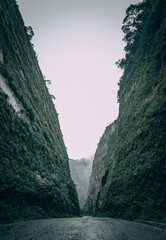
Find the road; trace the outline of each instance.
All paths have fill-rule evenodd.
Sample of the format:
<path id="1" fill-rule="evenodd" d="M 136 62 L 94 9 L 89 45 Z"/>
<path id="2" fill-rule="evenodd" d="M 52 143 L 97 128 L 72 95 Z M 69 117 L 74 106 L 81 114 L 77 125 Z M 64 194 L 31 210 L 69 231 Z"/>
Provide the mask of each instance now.
<path id="1" fill-rule="evenodd" d="M 122 220 L 107 218 L 105 218 L 81 217 L 83 218 L 66 218 L 43 220 L 38 220 L 16 223 L 12 224 L 0 225 L 0 240 L 166 240 L 166 231 L 158 228 L 153 227 L 139 223 Z"/>

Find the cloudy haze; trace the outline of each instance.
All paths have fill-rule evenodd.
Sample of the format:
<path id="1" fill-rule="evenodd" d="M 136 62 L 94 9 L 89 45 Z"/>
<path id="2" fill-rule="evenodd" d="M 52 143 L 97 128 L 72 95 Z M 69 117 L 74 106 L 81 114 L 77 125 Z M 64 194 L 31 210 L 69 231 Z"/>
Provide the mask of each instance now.
<path id="1" fill-rule="evenodd" d="M 117 92 L 118 88 L 117 83 L 121 75 L 115 64 L 116 61 L 124 56 L 123 48 L 125 44 L 122 42 L 123 34 L 121 30 L 122 22 L 125 15 L 125 9 L 132 3 L 138 3 L 138 0 L 46 0 L 16 0 L 19 6 L 26 26 L 32 26 L 34 33 L 33 41 L 41 69 L 46 78 L 52 82 L 49 88 L 50 93 L 56 97 L 55 104 L 57 110 L 59 114 L 60 123 L 66 146 L 68 151 L 69 157 L 75 159 L 82 158 L 94 153 L 100 138 L 108 124 L 116 119 L 118 115 Z"/>

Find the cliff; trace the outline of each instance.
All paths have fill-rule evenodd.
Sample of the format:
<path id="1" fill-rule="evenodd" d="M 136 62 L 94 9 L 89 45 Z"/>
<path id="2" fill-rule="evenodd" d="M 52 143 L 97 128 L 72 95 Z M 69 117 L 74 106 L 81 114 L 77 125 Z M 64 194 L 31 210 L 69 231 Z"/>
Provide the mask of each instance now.
<path id="1" fill-rule="evenodd" d="M 117 121 L 115 121 L 115 122 L 109 125 L 106 129 L 98 144 L 98 145 L 94 158 L 92 168 L 92 172 L 90 178 L 88 193 L 88 197 L 86 201 L 86 203 L 84 207 L 84 213 L 87 214 L 94 214 L 95 212 L 95 207 L 98 193 L 100 185 L 102 181 L 105 181 L 104 175 L 107 168 L 109 163 L 109 160 L 107 156 L 108 152 L 110 153 L 113 144 L 115 139 L 115 131 L 117 123 Z"/>
<path id="2" fill-rule="evenodd" d="M 165 22 L 166 16 L 166 2 L 163 0 L 147 0 L 135 5 L 131 5 L 127 10 L 122 29 L 125 35 L 123 40 L 127 43 L 125 48 L 126 54 L 125 58 L 117 62 L 117 65 L 124 70 L 122 78 L 120 79 L 118 96 L 119 100 L 119 114 L 117 127 L 115 133 L 115 140 L 112 146 L 112 152 L 107 151 L 106 154 L 110 164 L 105 172 L 105 181 L 101 181 L 96 202 L 96 209 L 95 214 L 132 219 L 166 220 L 166 189 L 165 185 L 166 175 L 166 111 L 166 26 Z"/>
<path id="3" fill-rule="evenodd" d="M 58 116 L 39 67 L 35 52 L 31 43 L 32 32 L 30 28 L 25 27 L 17 5 L 14 0 L 1 0 L 0 3 L 0 143 L 0 209 L 1 212 L 0 217 L 0 221 L 11 221 L 25 219 L 31 219 L 47 217 L 53 217 L 79 214 L 79 205 L 76 190 L 70 174 L 69 165 L 69 161 L 59 123 Z"/>
<path id="4" fill-rule="evenodd" d="M 85 158 L 78 160 L 74 160 L 70 159 L 69 161 L 71 172 L 71 176 L 73 180 L 76 185 L 77 193 L 78 193 L 79 201 L 81 209 L 82 209 L 84 205 L 87 198 L 88 190 L 90 175 L 91 175 L 93 158 L 89 159 L 83 159 Z"/>

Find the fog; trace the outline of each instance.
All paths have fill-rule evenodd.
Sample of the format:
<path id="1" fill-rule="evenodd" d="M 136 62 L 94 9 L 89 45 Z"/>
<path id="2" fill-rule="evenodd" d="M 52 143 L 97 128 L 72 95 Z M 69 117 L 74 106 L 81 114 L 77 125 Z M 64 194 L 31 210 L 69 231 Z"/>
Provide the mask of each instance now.
<path id="1" fill-rule="evenodd" d="M 70 162 L 71 176 L 73 180 L 76 185 L 76 187 L 79 199 L 80 206 L 82 209 L 84 205 L 87 198 L 88 192 L 89 182 L 92 169 L 92 164 L 94 156 L 92 156 L 88 159 L 86 159 L 74 160 L 70 159 L 69 164 Z"/>

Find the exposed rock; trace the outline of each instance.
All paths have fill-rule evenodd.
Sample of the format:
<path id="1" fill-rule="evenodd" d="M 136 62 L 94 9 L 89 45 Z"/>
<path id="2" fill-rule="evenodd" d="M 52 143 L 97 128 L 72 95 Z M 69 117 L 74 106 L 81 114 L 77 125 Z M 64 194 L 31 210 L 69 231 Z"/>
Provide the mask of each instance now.
<path id="1" fill-rule="evenodd" d="M 79 215 L 79 204 L 76 189 L 70 175 L 69 165 L 69 161 L 59 123 L 58 116 L 39 67 L 35 53 L 15 0 L 0 0 L 0 48 L 3 53 L 3 58 L 0 54 L 0 154 L 0 217 L 0 221 L 7 222 L 11 221 L 64 216 L 75 215 Z M 20 110 L 22 115 L 20 116 Z"/>
<path id="2" fill-rule="evenodd" d="M 11 103 L 11 105 L 18 115 L 19 116 L 25 117 L 26 116 L 22 113 L 26 111 L 25 110 L 22 104 L 18 99 L 12 90 L 9 86 L 8 82 L 0 73 L 0 87 L 7 96 L 7 100 L 10 105 Z"/>
<path id="3" fill-rule="evenodd" d="M 119 66 L 124 69 L 124 73 L 119 83 L 120 87 L 118 94 L 119 100 L 119 110 L 118 123 L 115 132 L 115 139 L 111 150 L 105 151 L 108 167 L 106 167 L 104 175 L 99 184 L 95 186 L 95 178 L 91 185 L 95 187 L 94 191 L 99 188 L 96 203 L 95 214 L 104 216 L 132 219 L 140 219 L 158 221 L 166 221 L 166 187 L 165 183 L 166 179 L 166 120 L 166 21 L 166 1 L 162 0 L 147 0 L 135 5 L 131 5 L 127 10 L 123 25 L 123 30 L 125 34 L 124 40 L 126 41 L 126 57 L 118 62 Z M 99 173 L 97 165 L 93 165 L 92 174 L 96 171 L 95 176 Z M 103 164 L 106 164 L 104 159 Z"/>
<path id="4" fill-rule="evenodd" d="M 2 63 L 4 63 L 3 53 L 0 49 L 0 63 L 4 64 Z"/>

